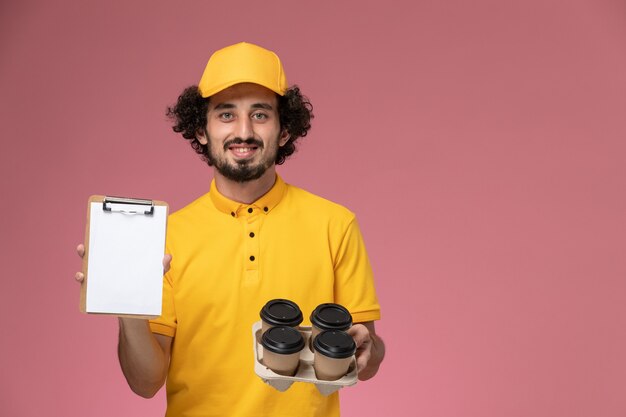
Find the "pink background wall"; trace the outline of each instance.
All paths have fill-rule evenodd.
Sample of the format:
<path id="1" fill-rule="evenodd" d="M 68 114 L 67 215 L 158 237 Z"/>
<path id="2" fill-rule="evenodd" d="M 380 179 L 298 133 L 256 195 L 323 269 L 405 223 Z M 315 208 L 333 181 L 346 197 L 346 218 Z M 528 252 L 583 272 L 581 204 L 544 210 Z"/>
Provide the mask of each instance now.
<path id="1" fill-rule="evenodd" d="M 78 314 L 79 287 L 72 279 L 80 264 L 73 247 L 83 240 L 86 200 L 93 193 L 143 196 L 167 200 L 176 210 L 207 190 L 210 173 L 183 140 L 171 132 L 163 111 L 184 87 L 197 82 L 211 51 L 242 40 L 259 43 L 281 54 L 291 83 L 298 83 L 315 105 L 314 128 L 297 155 L 279 171 L 287 180 L 349 207 L 358 214 L 375 270 L 384 317 L 377 327 L 388 343 L 388 357 L 377 379 L 343 391 L 343 411 L 348 416 L 613 416 L 626 416 L 626 255 L 626 4 L 623 0 L 429 1 L 238 2 L 180 1 L 74 2 L 4 0 L 0 6 L 1 263 L 3 270 L 0 316 L 4 318 L 0 346 L 0 416 L 101 416 L 162 415 L 165 401 L 163 394 L 148 402 L 131 394 L 116 362 L 116 320 Z"/>

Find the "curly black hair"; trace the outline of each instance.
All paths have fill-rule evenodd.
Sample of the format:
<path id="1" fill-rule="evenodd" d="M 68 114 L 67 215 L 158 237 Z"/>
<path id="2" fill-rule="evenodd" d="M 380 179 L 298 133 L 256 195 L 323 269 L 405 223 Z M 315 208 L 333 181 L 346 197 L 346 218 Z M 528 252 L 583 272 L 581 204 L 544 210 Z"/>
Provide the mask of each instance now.
<path id="1" fill-rule="evenodd" d="M 208 156 L 208 145 L 201 144 L 196 137 L 197 132 L 204 130 L 207 124 L 207 115 L 210 98 L 203 98 L 200 93 L 198 87 L 194 85 L 187 88 L 180 95 L 175 105 L 167 107 L 166 116 L 175 123 L 172 128 L 175 132 L 182 134 L 183 138 L 188 139 L 195 152 L 201 155 L 204 161 L 211 165 Z M 283 164 L 287 158 L 296 151 L 296 141 L 300 138 L 306 136 L 311 126 L 310 122 L 313 117 L 311 104 L 307 97 L 302 95 L 298 86 L 294 85 L 286 90 L 283 96 L 278 95 L 278 110 L 281 129 L 286 129 L 290 136 L 286 144 L 279 148 L 275 162 L 278 166 Z"/>

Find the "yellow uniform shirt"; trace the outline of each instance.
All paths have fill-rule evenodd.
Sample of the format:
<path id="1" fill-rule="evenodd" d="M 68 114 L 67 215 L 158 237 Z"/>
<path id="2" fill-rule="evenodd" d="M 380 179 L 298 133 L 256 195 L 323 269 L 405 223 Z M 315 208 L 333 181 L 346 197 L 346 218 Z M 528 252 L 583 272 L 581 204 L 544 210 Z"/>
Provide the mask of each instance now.
<path id="1" fill-rule="evenodd" d="M 282 393 L 267 385 L 254 372 L 254 358 L 251 326 L 259 317 L 260 308 L 270 299 L 285 298 L 296 302 L 304 313 L 304 325 L 310 325 L 309 316 L 318 304 L 332 302 L 342 304 L 352 313 L 354 323 L 380 319 L 380 312 L 368 259 L 355 216 L 345 208 L 287 184 L 278 176 L 273 188 L 256 202 L 248 205 L 235 202 L 221 195 L 213 182 L 208 193 L 169 217 L 166 252 L 173 255 L 170 271 L 164 276 L 163 315 L 150 323 L 153 332 L 174 337 L 167 383 L 168 416 L 298 416 L 339 416 L 339 403 L 337 393 L 324 398 L 313 384 L 296 383 Z"/>

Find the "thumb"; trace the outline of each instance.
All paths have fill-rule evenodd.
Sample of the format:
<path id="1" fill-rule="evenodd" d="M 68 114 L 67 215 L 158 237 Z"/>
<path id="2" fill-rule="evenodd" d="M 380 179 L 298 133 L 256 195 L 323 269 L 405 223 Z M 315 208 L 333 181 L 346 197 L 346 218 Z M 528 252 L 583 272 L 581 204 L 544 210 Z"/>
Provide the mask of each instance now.
<path id="1" fill-rule="evenodd" d="M 162 263 L 163 261 L 163 272 L 164 274 L 169 271 L 170 267 L 170 264 L 172 259 L 172 255 L 168 254 L 165 254 Z"/>

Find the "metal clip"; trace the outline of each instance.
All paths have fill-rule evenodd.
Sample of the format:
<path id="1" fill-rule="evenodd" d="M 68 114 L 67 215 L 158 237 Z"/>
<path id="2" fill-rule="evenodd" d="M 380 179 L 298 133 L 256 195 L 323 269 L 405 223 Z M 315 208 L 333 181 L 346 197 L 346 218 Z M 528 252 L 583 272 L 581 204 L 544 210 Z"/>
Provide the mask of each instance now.
<path id="1" fill-rule="evenodd" d="M 103 202 L 103 210 L 110 212 L 118 212 L 126 214 L 135 214 L 154 215 L 154 204 L 152 200 L 138 199 L 119 197 L 109 196 L 105 196 Z M 149 206 L 149 209 L 146 207 L 142 209 L 136 210 L 120 210 L 122 209 L 114 210 L 113 204 L 135 205 L 140 206 Z"/>

